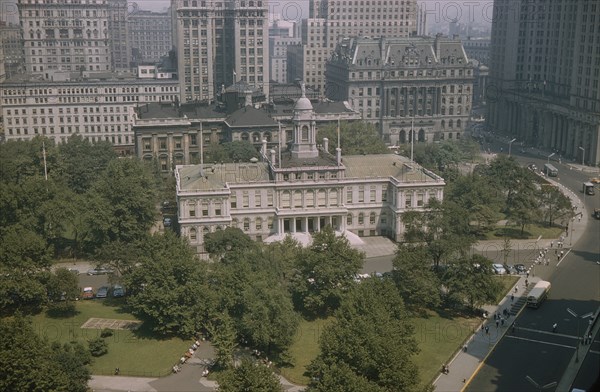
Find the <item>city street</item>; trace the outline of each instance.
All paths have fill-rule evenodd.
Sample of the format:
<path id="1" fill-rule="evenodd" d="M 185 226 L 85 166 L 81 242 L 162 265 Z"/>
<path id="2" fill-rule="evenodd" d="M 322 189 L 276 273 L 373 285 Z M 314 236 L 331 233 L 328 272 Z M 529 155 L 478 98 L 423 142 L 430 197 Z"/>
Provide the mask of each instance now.
<path id="1" fill-rule="evenodd" d="M 538 309 L 526 308 L 516 321 L 518 328 L 515 334 L 508 335 L 500 341 L 468 386 L 467 391 L 534 391 L 538 389 L 525 377 L 529 377 L 541 386 L 559 381 L 573 357 L 578 355 L 576 348 L 578 340 L 588 326 L 588 318 L 581 320 L 581 316 L 597 311 L 600 304 L 600 245 L 598 241 L 600 237 L 600 222 L 591 216 L 591 211 L 599 206 L 599 195 L 585 197 L 586 230 L 560 264 L 552 263 L 551 268 L 539 269 L 542 278 L 551 281 L 552 287 L 548 300 Z M 596 341 L 585 359 L 581 358 L 583 366 L 573 386 L 584 389 L 588 388 L 595 380 L 598 375 L 597 370 L 600 366 L 600 354 Z M 552 162 L 559 170 L 557 181 L 573 191 L 576 196 L 582 199 L 581 184 L 589 178 L 589 173 L 572 170 L 569 166 Z M 546 160 L 512 154 L 522 163 L 534 162 L 541 168 Z M 551 332 L 555 322 L 558 326 L 556 332 Z M 570 238 L 566 238 L 565 247 L 570 244 Z M 577 319 L 569 310 L 580 317 Z"/>

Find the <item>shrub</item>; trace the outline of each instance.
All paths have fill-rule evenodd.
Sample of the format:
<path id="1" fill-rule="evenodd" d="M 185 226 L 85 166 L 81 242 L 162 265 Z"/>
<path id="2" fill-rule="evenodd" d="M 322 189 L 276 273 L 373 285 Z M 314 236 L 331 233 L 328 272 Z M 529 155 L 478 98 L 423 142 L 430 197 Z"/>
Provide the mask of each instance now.
<path id="1" fill-rule="evenodd" d="M 102 338 L 97 338 L 92 340 L 88 341 L 89 350 L 92 356 L 97 357 L 101 356 L 107 353 L 108 351 L 108 345 L 104 339 Z"/>
<path id="2" fill-rule="evenodd" d="M 106 328 L 104 330 L 103 328 L 100 334 L 101 339 L 102 338 L 106 338 L 112 336 L 113 336 L 114 331 L 112 329 Z"/>

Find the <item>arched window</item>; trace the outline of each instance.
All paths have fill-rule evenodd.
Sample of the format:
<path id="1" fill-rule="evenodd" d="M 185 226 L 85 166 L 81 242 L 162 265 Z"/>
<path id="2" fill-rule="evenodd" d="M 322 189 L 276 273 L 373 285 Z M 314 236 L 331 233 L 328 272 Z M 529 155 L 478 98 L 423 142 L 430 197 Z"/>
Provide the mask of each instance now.
<path id="1" fill-rule="evenodd" d="M 458 119 L 456 124 L 458 128 L 461 128 L 462 124 L 462 123 L 461 119 Z"/>
<path id="2" fill-rule="evenodd" d="M 369 216 L 369 221 L 371 225 L 375 224 L 376 222 L 376 216 L 375 212 L 371 212 Z"/>
<path id="3" fill-rule="evenodd" d="M 195 228 L 191 228 L 189 232 L 189 237 L 191 241 L 195 241 L 197 238 L 197 232 Z"/>
<path id="4" fill-rule="evenodd" d="M 454 110 L 452 106 L 450 107 L 449 108 L 449 115 L 453 115 L 454 114 Z"/>
<path id="5" fill-rule="evenodd" d="M 260 133 L 258 132 L 254 132 L 252 135 L 252 139 L 253 143 L 259 143 L 261 142 Z"/>
<path id="6" fill-rule="evenodd" d="M 337 189 L 333 189 L 330 191 L 329 198 L 329 205 L 332 206 L 337 206 L 338 204 L 338 193 Z"/>
<path id="7" fill-rule="evenodd" d="M 309 140 L 309 131 L 308 126 L 304 125 L 303 127 L 302 125 L 301 140 L 301 141 L 306 142 L 310 141 Z"/>
<path id="8" fill-rule="evenodd" d="M 268 141 L 266 142 L 271 142 L 272 140 L 272 136 L 271 132 L 265 132 L 264 135 L 264 140 Z"/>
<path id="9" fill-rule="evenodd" d="M 388 217 L 386 212 L 383 212 L 380 217 L 381 224 L 385 225 L 386 223 L 387 225 L 387 217 Z"/>
<path id="10" fill-rule="evenodd" d="M 441 129 L 445 129 L 446 124 L 444 119 L 443 121 L 442 119 L 441 124 Z"/>
<path id="11" fill-rule="evenodd" d="M 453 121 L 451 118 L 449 121 L 449 128 L 453 128 L 453 124 L 454 126 Z"/>
<path id="12" fill-rule="evenodd" d="M 231 227 L 234 228 L 238 228 L 239 224 L 239 222 L 237 218 L 233 218 L 235 219 L 232 219 Z"/>
<path id="13" fill-rule="evenodd" d="M 249 231 L 250 229 L 250 220 L 249 218 L 245 218 L 243 222 L 243 230 L 245 231 Z"/>
<path id="14" fill-rule="evenodd" d="M 358 223 L 359 225 L 363 225 L 364 223 L 364 213 L 360 212 L 362 213 L 359 213 L 358 218 Z"/>
<path id="15" fill-rule="evenodd" d="M 405 130 L 401 130 L 399 134 L 399 143 L 403 144 L 406 143 L 406 132 Z"/>
<path id="16" fill-rule="evenodd" d="M 259 231 L 257 230 L 262 230 L 262 218 L 258 217 L 255 222 L 256 230 Z"/>
<path id="17" fill-rule="evenodd" d="M 210 232 L 208 227 L 204 226 L 202 229 L 203 237 L 207 235 Z"/>
<path id="18" fill-rule="evenodd" d="M 241 139 L 244 141 L 249 141 L 249 134 L 247 132 L 243 132 L 241 136 Z"/>
<path id="19" fill-rule="evenodd" d="M 348 214 L 347 217 L 347 225 L 352 225 L 353 223 L 353 216 L 352 214 Z"/>

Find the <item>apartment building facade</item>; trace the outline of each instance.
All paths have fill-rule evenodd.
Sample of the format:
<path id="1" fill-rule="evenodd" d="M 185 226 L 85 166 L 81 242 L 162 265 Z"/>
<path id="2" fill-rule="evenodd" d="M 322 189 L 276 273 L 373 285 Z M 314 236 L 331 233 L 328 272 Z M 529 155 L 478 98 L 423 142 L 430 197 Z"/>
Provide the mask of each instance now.
<path id="1" fill-rule="evenodd" d="M 161 57 L 167 56 L 172 47 L 172 35 L 171 16 L 170 12 L 161 13 L 157 12 L 142 10 L 137 10 L 130 14 L 128 20 L 128 28 L 129 40 L 132 52 L 132 60 L 135 64 L 148 63 L 156 63 L 160 61 Z"/>
<path id="2" fill-rule="evenodd" d="M 0 99 L 2 103 L 2 117 L 6 140 L 28 140 L 40 135 L 53 139 L 58 143 L 65 142 L 71 135 L 78 134 L 91 141 L 110 141 L 118 151 L 125 155 L 133 153 L 134 141 L 132 125 L 134 121 L 134 110 L 138 105 L 148 102 L 175 102 L 179 96 L 179 83 L 175 80 L 153 80 L 129 78 L 115 78 L 111 75 L 105 75 L 105 78 L 89 79 L 55 82 L 31 80 L 8 81 L 0 85 Z"/>
<path id="3" fill-rule="evenodd" d="M 344 37 L 407 37 L 417 35 L 417 0 L 311 0 L 309 4 L 309 18 L 302 20 L 302 46 L 293 48 L 290 52 L 288 63 L 299 64 L 291 69 L 288 79 L 292 81 L 296 79 L 303 80 L 312 88 L 320 92 L 322 96 L 326 96 L 325 64 L 335 49 L 339 41 Z"/>
<path id="4" fill-rule="evenodd" d="M 172 5 L 173 25 L 175 33 L 174 41 L 177 52 L 181 97 L 183 103 L 196 101 L 211 102 L 222 86 L 228 86 L 239 81 L 259 87 L 267 96 L 269 91 L 269 79 L 268 48 L 268 0 L 255 1 L 251 0 L 227 1 L 221 0 L 173 0 Z"/>

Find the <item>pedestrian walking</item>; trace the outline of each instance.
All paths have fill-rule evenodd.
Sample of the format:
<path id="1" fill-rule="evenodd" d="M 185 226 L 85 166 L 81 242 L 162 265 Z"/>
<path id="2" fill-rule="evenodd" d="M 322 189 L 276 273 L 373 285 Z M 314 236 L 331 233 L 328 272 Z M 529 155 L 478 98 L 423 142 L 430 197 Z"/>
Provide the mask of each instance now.
<path id="1" fill-rule="evenodd" d="M 515 286 L 514 291 L 514 293 L 517 293 L 518 291 L 518 286 Z"/>
<path id="2" fill-rule="evenodd" d="M 496 320 L 496 328 L 498 328 L 500 323 L 500 321 L 498 320 Z"/>
<path id="3" fill-rule="evenodd" d="M 516 322 L 513 322 L 512 325 L 512 332 L 515 333 L 516 329 Z"/>
<path id="4" fill-rule="evenodd" d="M 485 326 L 485 332 L 487 336 L 489 333 L 489 326 Z"/>
<path id="5" fill-rule="evenodd" d="M 501 318 L 501 326 L 504 326 L 505 320 L 504 318 Z"/>
<path id="6" fill-rule="evenodd" d="M 557 323 L 554 323 L 552 328 L 552 332 L 555 333 L 556 333 L 558 325 Z"/>
<path id="7" fill-rule="evenodd" d="M 525 281 L 525 286 L 527 287 L 529 284 L 529 282 L 527 278 Z"/>
<path id="8" fill-rule="evenodd" d="M 553 248 L 554 242 L 553 244 L 553 240 L 552 242 L 551 240 L 550 247 Z"/>
<path id="9" fill-rule="evenodd" d="M 511 294 L 511 304 L 514 300 L 514 294 Z"/>
<path id="10" fill-rule="evenodd" d="M 588 333 L 587 339 L 587 343 L 588 345 L 592 344 L 592 334 L 590 333 Z"/>
<path id="11" fill-rule="evenodd" d="M 531 272 L 527 271 L 526 276 L 526 278 L 529 278 L 530 273 Z"/>

